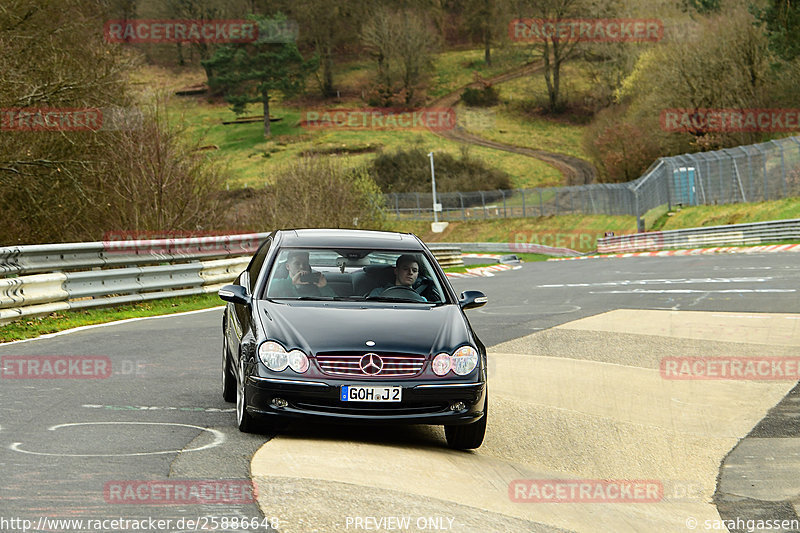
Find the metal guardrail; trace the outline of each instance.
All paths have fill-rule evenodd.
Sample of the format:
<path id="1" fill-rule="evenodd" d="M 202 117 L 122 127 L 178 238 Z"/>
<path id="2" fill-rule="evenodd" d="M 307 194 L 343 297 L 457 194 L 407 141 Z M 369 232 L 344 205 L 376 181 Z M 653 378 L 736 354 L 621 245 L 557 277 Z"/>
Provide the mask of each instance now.
<path id="1" fill-rule="evenodd" d="M 42 315 L 57 311 L 129 303 L 168 297 L 183 296 L 215 292 L 225 284 L 233 280 L 249 263 L 250 257 L 244 257 L 188 263 L 75 272 L 59 272 L 0 279 L 0 324 L 25 317 Z"/>
<path id="2" fill-rule="evenodd" d="M 434 244 L 425 244 L 435 256 L 437 261 L 443 268 L 459 266 L 463 266 L 462 250 L 456 246 L 448 243 L 444 245 Z"/>
<path id="3" fill-rule="evenodd" d="M 95 268 L 182 262 L 194 260 L 233 257 L 254 253 L 258 246 L 270 233 L 251 233 L 238 235 L 208 236 L 179 239 L 127 240 L 107 240 L 109 241 L 0 247 L 0 276 L 14 274 L 29 274 L 43 272 L 64 271 Z"/>
<path id="4" fill-rule="evenodd" d="M 597 252 L 604 253 L 630 252 L 673 248 L 691 248 L 726 245 L 755 245 L 768 242 L 777 242 L 789 240 L 800 240 L 800 219 L 785 220 L 674 230 L 641 233 L 598 239 Z"/>
<path id="5" fill-rule="evenodd" d="M 522 253 L 535 253 L 560 257 L 577 256 L 582 255 L 581 253 L 571 249 L 528 243 L 482 242 L 484 243 L 449 243 L 453 246 L 459 247 L 463 252 L 495 252 Z"/>

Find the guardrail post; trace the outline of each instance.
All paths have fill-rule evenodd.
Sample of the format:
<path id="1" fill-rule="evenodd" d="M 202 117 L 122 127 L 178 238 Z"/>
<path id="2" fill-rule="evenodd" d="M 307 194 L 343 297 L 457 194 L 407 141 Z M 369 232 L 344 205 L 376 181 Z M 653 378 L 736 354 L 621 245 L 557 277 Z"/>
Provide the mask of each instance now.
<path id="1" fill-rule="evenodd" d="M 540 216 L 544 217 L 543 201 L 542 192 L 541 188 L 537 188 L 539 196 L 540 210 Z"/>
<path id="2" fill-rule="evenodd" d="M 645 226 L 644 222 L 641 217 L 639 210 L 639 193 L 638 188 L 634 193 L 634 209 L 636 214 L 637 222 L 637 232 L 641 233 L 645 232 Z"/>
<path id="3" fill-rule="evenodd" d="M 781 165 L 781 197 L 786 199 L 786 174 L 785 163 L 784 150 L 782 144 L 778 143 L 774 140 L 769 141 L 780 149 Z"/>

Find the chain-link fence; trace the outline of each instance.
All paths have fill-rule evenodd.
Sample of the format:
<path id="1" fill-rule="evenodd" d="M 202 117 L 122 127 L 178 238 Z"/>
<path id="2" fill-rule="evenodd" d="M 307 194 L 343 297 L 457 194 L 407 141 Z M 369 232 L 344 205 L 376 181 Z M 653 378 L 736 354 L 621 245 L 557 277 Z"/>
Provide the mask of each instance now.
<path id="1" fill-rule="evenodd" d="M 441 193 L 437 194 L 437 202 L 442 205 L 438 218 L 444 221 L 492 218 L 581 214 L 635 215 L 639 220 L 640 229 L 644 229 L 640 218 L 651 209 L 666 204 L 670 209 L 677 205 L 724 204 L 770 200 L 800 195 L 800 137 L 791 137 L 764 143 L 715 151 L 660 158 L 637 180 L 620 184 L 598 184 L 564 187 Z M 433 220 L 433 193 L 392 193 L 386 195 L 386 206 L 400 218 Z"/>
<path id="2" fill-rule="evenodd" d="M 438 216 L 441 221 L 505 217 L 528 217 L 578 213 L 597 214 L 633 214 L 633 195 L 626 184 L 597 184 L 581 186 L 465 192 L 437 193 L 437 202 L 442 204 L 442 209 Z M 400 218 L 425 219 L 432 218 L 432 193 L 392 193 L 386 195 L 387 207 Z"/>

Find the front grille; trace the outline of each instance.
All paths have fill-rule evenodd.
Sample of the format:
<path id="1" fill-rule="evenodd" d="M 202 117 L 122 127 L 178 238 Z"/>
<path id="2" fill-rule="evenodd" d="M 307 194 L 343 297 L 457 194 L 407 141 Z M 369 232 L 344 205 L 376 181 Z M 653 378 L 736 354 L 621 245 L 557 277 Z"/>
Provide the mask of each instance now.
<path id="1" fill-rule="evenodd" d="M 346 353 L 348 354 L 317 354 L 316 359 L 321 370 L 326 374 L 333 376 L 346 376 L 366 378 L 373 377 L 377 378 L 396 377 L 408 377 L 418 375 L 422 370 L 426 359 L 424 355 L 373 353 L 382 360 L 383 365 L 380 371 L 373 374 L 365 373 L 361 368 L 360 364 L 362 359 L 366 354 L 362 353 L 358 354 Z"/>

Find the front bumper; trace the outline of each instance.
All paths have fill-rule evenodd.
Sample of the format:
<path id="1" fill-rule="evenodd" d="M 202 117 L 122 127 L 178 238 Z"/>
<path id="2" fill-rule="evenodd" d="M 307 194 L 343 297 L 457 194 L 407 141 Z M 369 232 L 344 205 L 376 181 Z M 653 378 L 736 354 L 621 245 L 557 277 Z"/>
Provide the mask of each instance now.
<path id="1" fill-rule="evenodd" d="M 306 417 L 349 422 L 431 424 L 459 425 L 474 422 L 483 417 L 486 393 L 485 381 L 447 382 L 428 380 L 386 380 L 365 382 L 354 380 L 298 380 L 249 376 L 246 381 L 247 412 L 255 416 Z M 340 399 L 341 385 L 402 386 L 402 402 L 345 402 Z M 272 404 L 273 398 L 282 398 L 288 402 L 287 407 L 278 407 Z M 456 411 L 451 410 L 451 404 L 461 401 L 466 407 Z"/>

